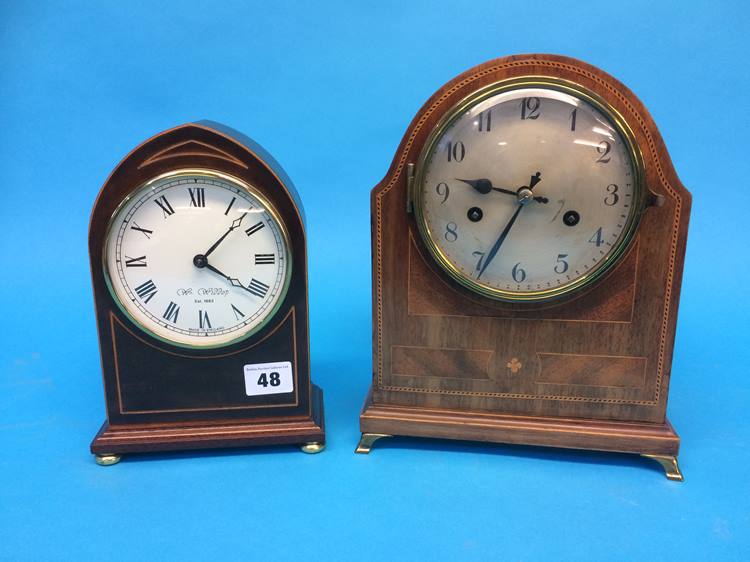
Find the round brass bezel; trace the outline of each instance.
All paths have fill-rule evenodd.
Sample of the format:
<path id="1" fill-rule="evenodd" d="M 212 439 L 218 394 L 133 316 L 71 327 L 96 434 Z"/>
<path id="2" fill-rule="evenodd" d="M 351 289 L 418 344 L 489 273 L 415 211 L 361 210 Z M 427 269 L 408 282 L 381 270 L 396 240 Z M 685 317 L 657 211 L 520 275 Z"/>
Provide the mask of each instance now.
<path id="1" fill-rule="evenodd" d="M 293 264 L 292 251 L 288 231 L 277 210 L 258 189 L 247 182 L 229 174 L 206 168 L 184 168 L 161 174 L 141 184 L 130 192 L 120 203 L 111 216 L 107 227 L 102 255 L 102 264 L 105 282 L 111 296 L 122 313 L 141 330 L 150 336 L 162 342 L 183 348 L 198 350 L 207 350 L 227 347 L 247 339 L 261 330 L 272 320 L 285 300 L 290 283 Z M 134 196 L 143 192 L 150 186 L 165 179 L 191 175 L 206 176 L 220 179 L 242 189 L 258 200 L 276 223 L 281 233 L 287 259 L 285 277 L 281 289 L 281 293 L 275 305 L 267 311 L 266 315 L 260 323 L 237 338 L 222 343 L 205 345 L 198 345 L 172 340 L 156 333 L 135 318 L 122 303 L 113 286 L 107 262 L 108 252 L 107 248 L 109 240 L 114 228 L 115 222 L 121 211 Z"/>
<path id="2" fill-rule="evenodd" d="M 430 133 L 420 153 L 415 166 L 413 196 L 414 212 L 419 232 L 428 250 L 439 266 L 456 282 L 475 293 L 498 301 L 515 302 L 541 302 L 572 294 L 590 286 L 612 268 L 624 255 L 633 238 L 645 206 L 646 196 L 644 159 L 632 130 L 625 119 L 614 107 L 601 97 L 576 83 L 552 77 L 535 75 L 508 79 L 493 83 L 470 94 L 446 111 Z M 426 221 L 423 208 L 423 195 L 425 168 L 431 153 L 446 131 L 472 107 L 498 94 L 526 88 L 551 89 L 571 95 L 591 105 L 603 114 L 624 140 L 630 157 L 633 171 L 634 203 L 622 234 L 616 245 L 596 269 L 561 286 L 548 290 L 517 292 L 500 289 L 481 283 L 467 276 L 448 259 L 434 240 Z"/>

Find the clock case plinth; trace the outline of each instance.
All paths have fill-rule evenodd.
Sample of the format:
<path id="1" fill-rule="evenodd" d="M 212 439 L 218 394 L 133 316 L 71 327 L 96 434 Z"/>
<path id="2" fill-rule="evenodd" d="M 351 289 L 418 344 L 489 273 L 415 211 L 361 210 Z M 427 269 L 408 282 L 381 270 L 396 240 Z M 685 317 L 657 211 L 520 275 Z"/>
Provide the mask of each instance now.
<path id="1" fill-rule="evenodd" d="M 189 123 L 158 134 L 134 149 L 115 169 L 105 183 L 93 208 L 89 234 L 89 247 L 107 413 L 107 419 L 89 447 L 100 464 L 113 464 L 124 453 L 252 446 L 278 444 L 301 444 L 307 452 L 318 452 L 325 443 L 323 392 L 310 381 L 306 238 L 302 206 L 293 185 L 278 163 L 260 146 L 242 134 L 215 122 Z M 156 176 L 182 169 L 207 170 L 231 175 L 255 187 L 272 204 L 288 232 L 292 267 L 287 293 L 275 314 L 260 330 L 243 340 L 218 348 L 187 348 L 160 341 L 140 329 L 117 305 L 105 279 L 103 258 L 108 224 L 120 202 L 138 187 Z M 247 397 L 244 391 L 243 365 L 291 360 L 295 385 L 292 393 Z"/>
<path id="2" fill-rule="evenodd" d="M 91 452 L 98 456 L 157 451 L 195 450 L 217 448 L 231 448 L 287 444 L 305 446 L 309 444 L 325 445 L 323 399 L 323 393 L 319 387 L 312 385 L 311 405 L 312 411 L 310 416 L 258 418 L 251 421 L 246 420 L 202 423 L 188 423 L 156 424 L 147 426 L 104 423 L 91 444 Z"/>
<path id="3" fill-rule="evenodd" d="M 680 439 L 665 417 L 691 197 L 678 179 L 660 135 L 647 110 L 628 88 L 599 69 L 571 58 L 552 55 L 523 55 L 493 60 L 463 73 L 435 93 L 415 116 L 405 134 L 386 176 L 371 192 L 373 275 L 373 382 L 359 420 L 363 437 L 357 452 L 366 453 L 378 437 L 398 435 L 575 448 L 643 454 L 661 462 L 671 479 L 681 479 L 676 463 Z M 544 77 L 575 84 L 607 102 L 630 125 L 643 158 L 647 205 L 633 241 L 618 264 L 592 287 L 561 299 L 538 304 L 500 302 L 469 292 L 437 266 L 421 238 L 411 206 L 410 184 L 414 166 L 433 128 L 445 113 L 475 91 L 501 81 L 530 76 Z"/>

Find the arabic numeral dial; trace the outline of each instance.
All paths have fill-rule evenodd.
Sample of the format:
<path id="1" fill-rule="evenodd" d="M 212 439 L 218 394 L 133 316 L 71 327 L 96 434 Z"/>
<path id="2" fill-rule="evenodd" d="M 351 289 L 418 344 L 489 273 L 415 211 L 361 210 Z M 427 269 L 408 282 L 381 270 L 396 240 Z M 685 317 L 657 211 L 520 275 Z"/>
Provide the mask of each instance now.
<path id="1" fill-rule="evenodd" d="M 630 143 L 632 137 L 614 110 L 587 94 L 540 78 L 516 85 L 479 90 L 441 117 L 428 135 L 414 170 L 414 215 L 428 252 L 452 280 L 486 298 L 513 301 L 531 301 L 557 298 L 596 282 L 621 259 L 632 239 L 640 212 L 643 170 Z M 131 259 L 143 254 L 132 252 Z"/>

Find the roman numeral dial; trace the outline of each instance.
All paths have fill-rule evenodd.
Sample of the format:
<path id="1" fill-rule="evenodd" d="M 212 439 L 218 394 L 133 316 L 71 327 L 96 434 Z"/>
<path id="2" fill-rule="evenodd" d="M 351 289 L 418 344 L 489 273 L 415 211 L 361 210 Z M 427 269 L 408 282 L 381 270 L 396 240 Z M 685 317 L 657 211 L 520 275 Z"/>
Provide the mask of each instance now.
<path id="1" fill-rule="evenodd" d="M 113 296 L 129 321 L 160 341 L 188 347 L 216 347 L 228 345 L 250 336 L 272 318 L 283 303 L 290 273 L 290 253 L 285 229 L 265 198 L 251 187 L 226 176 L 205 172 L 178 172 L 155 179 L 133 192 L 121 206 L 112 221 L 106 246 L 106 272 Z"/>
<path id="2" fill-rule="evenodd" d="M 212 326 L 207 311 L 199 310 L 199 314 L 198 318 L 199 328 L 202 329 L 210 330 Z"/>
<path id="3" fill-rule="evenodd" d="M 146 305 L 151 300 L 158 291 L 153 281 L 149 279 L 134 289 L 136 293 L 143 301 Z"/>
<path id="4" fill-rule="evenodd" d="M 190 199 L 190 206 L 195 207 L 205 207 L 205 188 L 188 188 Z"/>
<path id="5" fill-rule="evenodd" d="M 137 223 L 133 222 L 131 229 L 142 233 L 148 239 L 150 239 L 154 232 L 153 230 L 147 229 L 140 226 Z"/>
<path id="6" fill-rule="evenodd" d="M 245 235 L 250 236 L 254 234 L 264 228 L 265 224 L 262 223 L 264 222 L 258 222 L 253 225 L 245 230 Z"/>
<path id="7" fill-rule="evenodd" d="M 165 311 L 162 316 L 166 320 L 173 323 L 176 323 L 178 319 L 180 308 L 176 303 L 170 301 Z"/>
<path id="8" fill-rule="evenodd" d="M 265 297 L 269 290 L 269 286 L 262 282 L 258 280 L 253 278 L 250 282 L 248 289 L 249 292 L 261 298 Z"/>
<path id="9" fill-rule="evenodd" d="M 271 265 L 275 264 L 275 254 L 255 254 L 255 265 Z"/>
<path id="10" fill-rule="evenodd" d="M 125 267 L 146 267 L 147 265 L 146 260 L 146 256 L 134 257 L 130 257 L 126 255 L 125 258 Z"/>
<path id="11" fill-rule="evenodd" d="M 174 209 L 169 202 L 165 195 L 162 195 L 154 199 L 154 203 L 160 208 L 163 214 L 163 218 L 167 218 L 175 213 Z"/>

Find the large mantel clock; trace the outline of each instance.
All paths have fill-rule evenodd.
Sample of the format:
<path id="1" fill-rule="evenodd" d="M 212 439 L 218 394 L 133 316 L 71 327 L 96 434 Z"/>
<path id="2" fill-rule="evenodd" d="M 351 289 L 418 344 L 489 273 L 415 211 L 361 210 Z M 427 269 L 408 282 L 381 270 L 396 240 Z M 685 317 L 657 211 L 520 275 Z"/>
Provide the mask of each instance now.
<path id="1" fill-rule="evenodd" d="M 393 435 L 449 438 L 639 453 L 660 462 L 670 479 L 682 480 L 677 461 L 679 438 L 665 416 L 691 197 L 676 175 L 659 132 L 645 107 L 622 83 L 590 65 L 562 56 L 526 55 L 494 60 L 465 72 L 441 88 L 418 112 L 402 140 L 386 178 L 372 191 L 373 257 L 373 384 L 360 419 L 363 435 L 357 452 L 368 452 L 375 439 Z"/>
<path id="2" fill-rule="evenodd" d="M 199 121 L 162 132 L 133 150 L 109 176 L 94 206 L 90 227 L 90 257 L 108 418 L 90 446 L 100 464 L 115 464 L 123 453 L 289 443 L 302 445 L 305 452 L 319 452 L 324 444 L 322 392 L 310 381 L 305 229 L 301 203 L 289 178 L 271 156 L 249 138 L 215 123 Z"/>

